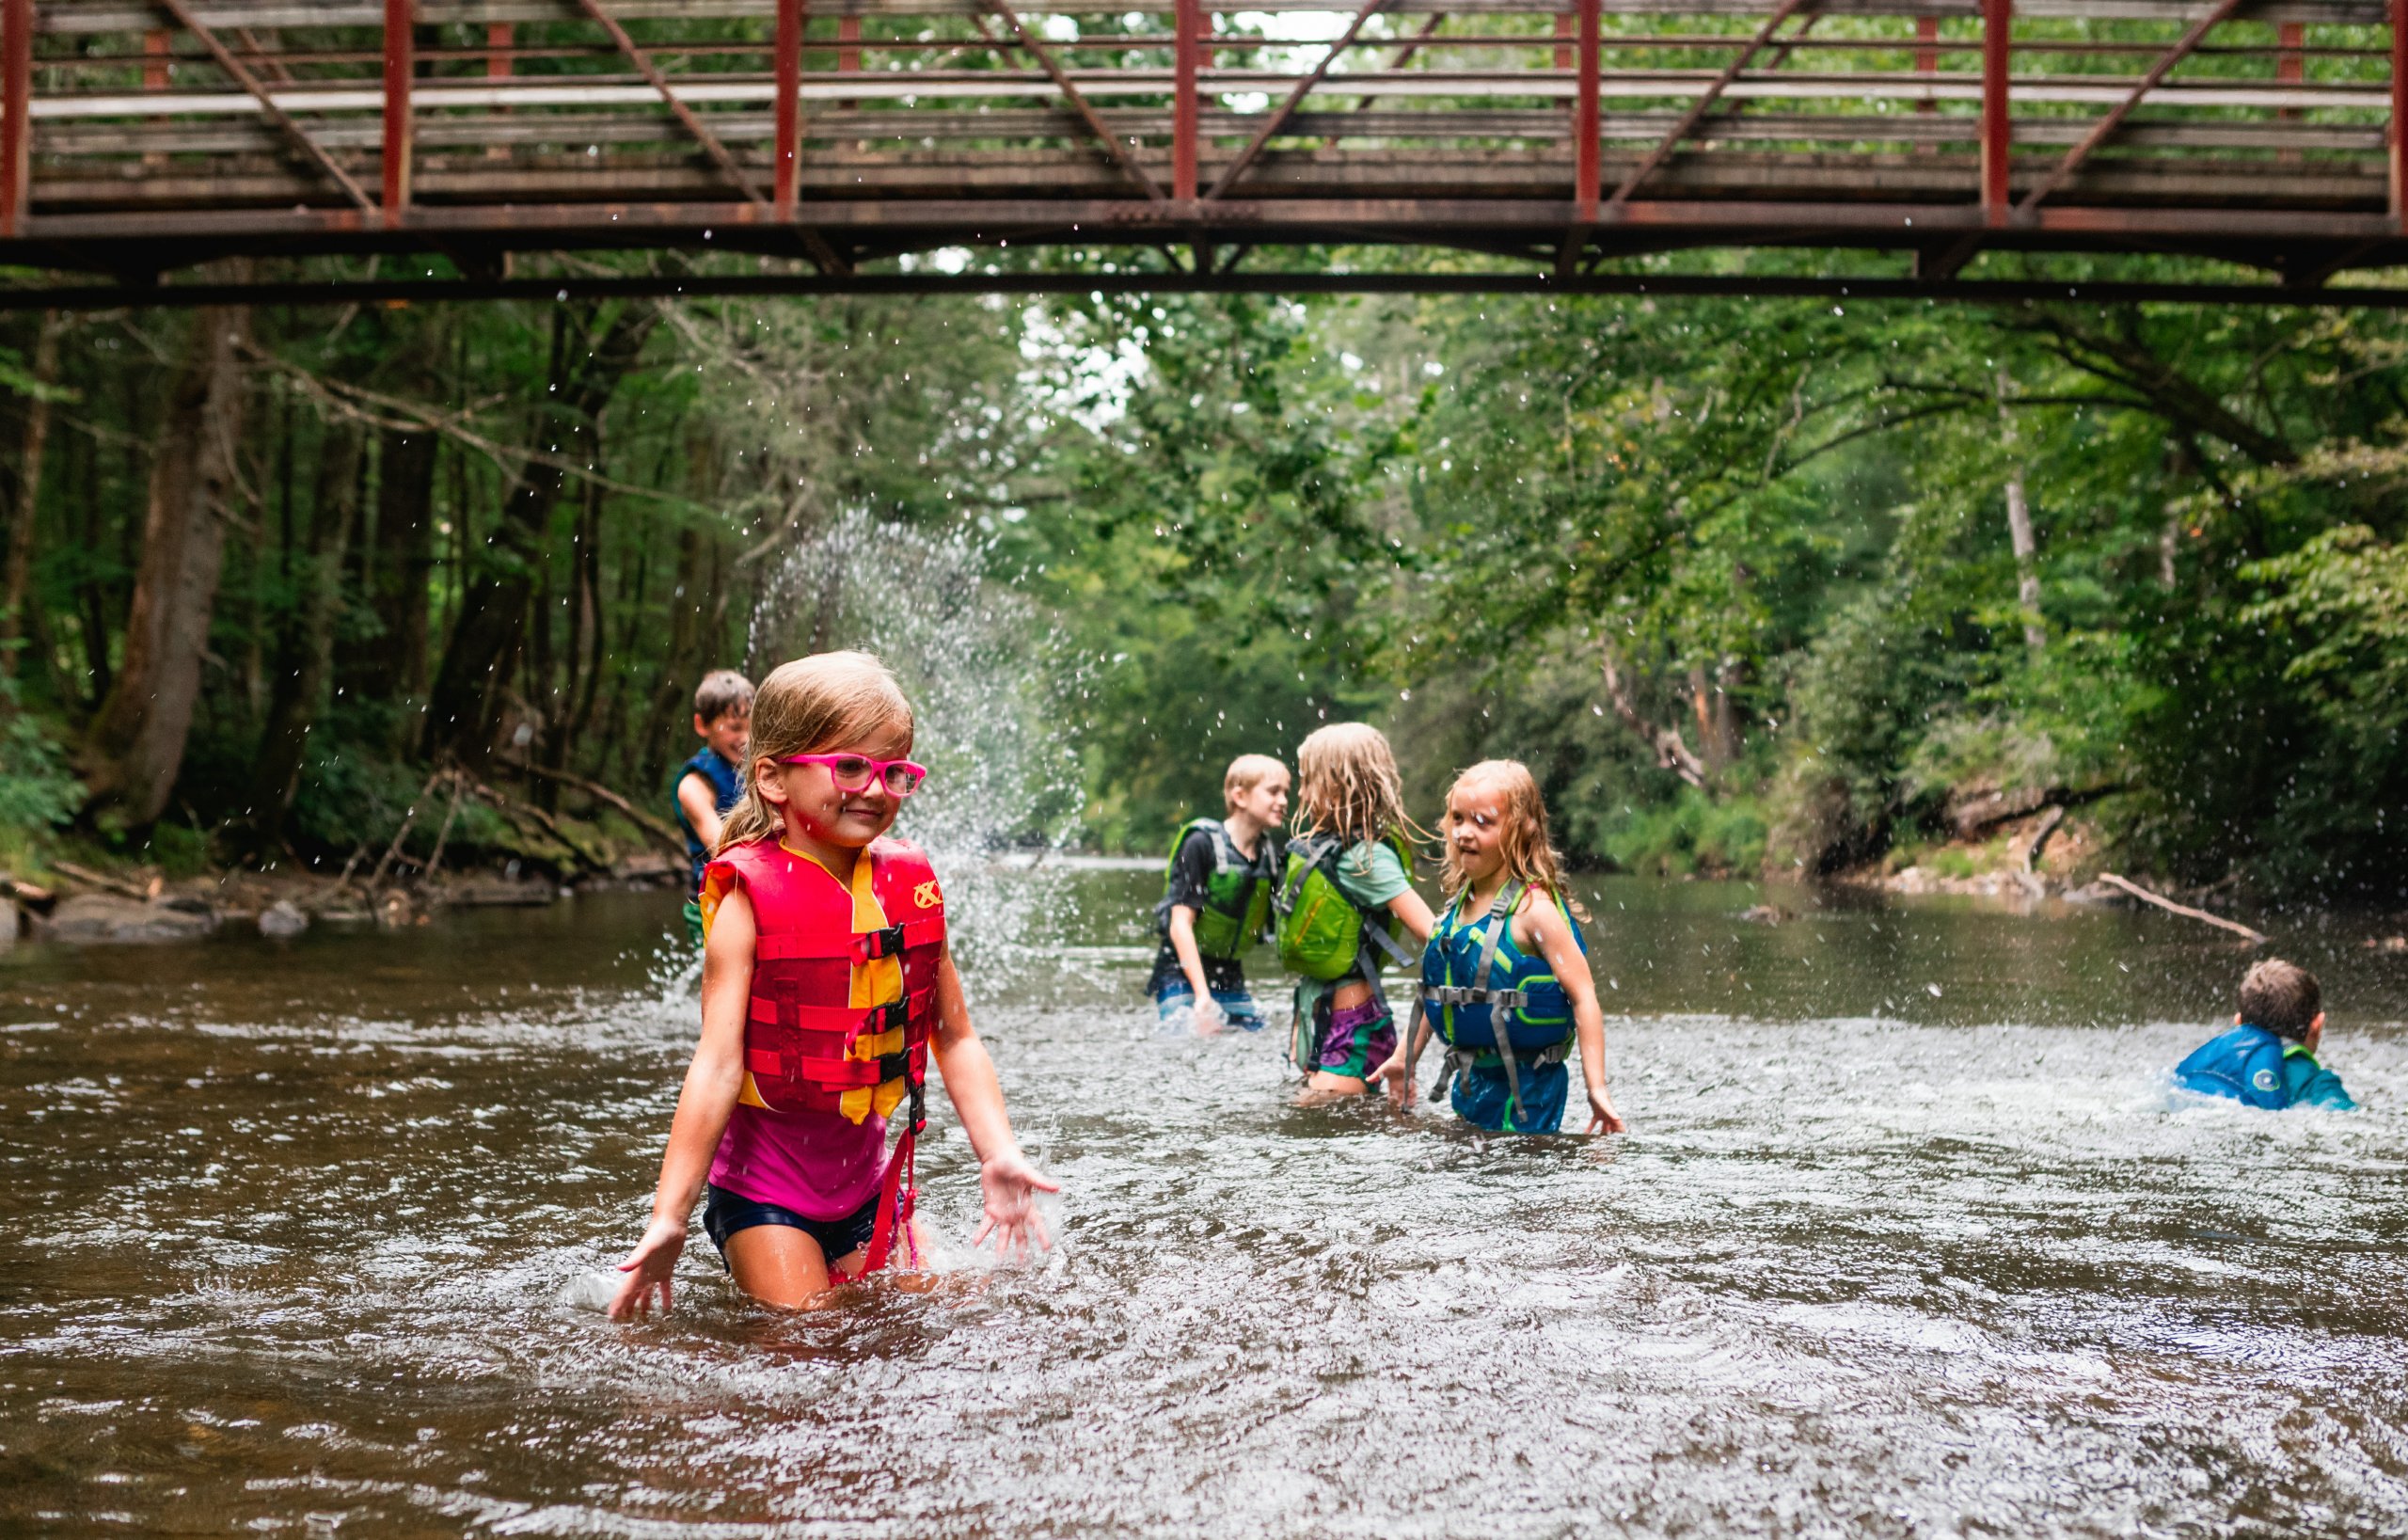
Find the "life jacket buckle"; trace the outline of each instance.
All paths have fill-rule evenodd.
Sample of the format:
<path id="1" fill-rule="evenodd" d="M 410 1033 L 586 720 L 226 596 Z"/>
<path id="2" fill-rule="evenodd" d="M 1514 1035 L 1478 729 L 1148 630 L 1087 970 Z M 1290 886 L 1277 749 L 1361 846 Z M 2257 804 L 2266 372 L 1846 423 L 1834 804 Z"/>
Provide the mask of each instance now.
<path id="1" fill-rule="evenodd" d="M 900 922 L 879 929 L 856 933 L 855 951 L 859 961 L 867 961 L 897 957 L 903 950 L 905 944 L 905 928 Z"/>

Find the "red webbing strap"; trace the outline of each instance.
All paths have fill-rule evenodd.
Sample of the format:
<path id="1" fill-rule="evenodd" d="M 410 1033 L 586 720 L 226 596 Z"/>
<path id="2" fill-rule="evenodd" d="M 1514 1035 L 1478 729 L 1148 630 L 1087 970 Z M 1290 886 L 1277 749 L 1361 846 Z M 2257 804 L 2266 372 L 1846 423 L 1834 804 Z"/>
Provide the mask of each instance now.
<path id="1" fill-rule="evenodd" d="M 909 1101 L 910 1119 L 882 1177 L 881 1193 L 863 1272 L 875 1272 L 885 1266 L 898 1230 L 904 1239 L 905 1266 L 916 1269 L 921 1262 L 912 1222 L 917 1196 L 915 1164 L 916 1135 L 926 1128 L 925 1081 L 928 1053 L 926 1041 L 913 1043 L 909 1052 L 911 1093 Z"/>
<path id="2" fill-rule="evenodd" d="M 778 932 L 757 936 L 755 945 L 755 961 L 762 961 L 852 959 L 857 939 L 855 932 L 853 931 Z"/>
<path id="3" fill-rule="evenodd" d="M 916 1199 L 916 1185 L 913 1175 L 915 1132 L 907 1128 L 891 1156 L 882 1178 L 880 1197 L 863 1266 L 864 1275 L 885 1268 L 898 1230 L 904 1235 L 906 1267 L 916 1267 L 919 1260 L 911 1220 Z"/>

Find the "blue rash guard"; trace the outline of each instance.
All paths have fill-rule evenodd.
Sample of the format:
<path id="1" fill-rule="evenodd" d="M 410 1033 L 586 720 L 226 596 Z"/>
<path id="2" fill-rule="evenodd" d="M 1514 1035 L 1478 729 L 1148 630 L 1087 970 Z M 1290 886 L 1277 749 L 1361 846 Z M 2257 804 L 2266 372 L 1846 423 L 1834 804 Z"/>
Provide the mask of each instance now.
<path id="1" fill-rule="evenodd" d="M 739 767 L 722 757 L 707 744 L 680 767 L 673 783 L 673 802 L 676 809 L 678 823 L 685 835 L 690 864 L 689 897 L 700 893 L 704 870 L 710 854 L 687 818 L 682 803 L 675 803 L 674 791 L 688 775 L 702 775 L 713 786 L 717 812 L 723 818 L 734 807 L 742 794 Z"/>
<path id="2" fill-rule="evenodd" d="M 2176 1083 L 2185 1090 L 2237 1100 L 2251 1107 L 2271 1110 L 2305 1105 L 2335 1110 L 2355 1110 L 2356 1104 L 2334 1072 L 2321 1067 L 2303 1043 L 2288 1042 L 2268 1029 L 2244 1024 L 2199 1047 L 2175 1069 Z"/>

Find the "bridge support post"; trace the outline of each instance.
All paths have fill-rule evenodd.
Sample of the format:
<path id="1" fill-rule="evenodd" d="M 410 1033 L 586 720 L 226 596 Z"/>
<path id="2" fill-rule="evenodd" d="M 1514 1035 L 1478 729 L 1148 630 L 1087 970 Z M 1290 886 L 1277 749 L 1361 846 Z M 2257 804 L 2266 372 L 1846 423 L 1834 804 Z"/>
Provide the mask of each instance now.
<path id="1" fill-rule="evenodd" d="M 32 82 L 33 0 L 0 0 L 0 92 L 6 95 L 0 102 L 0 236 L 19 235 L 28 203 L 30 119 L 29 103 Z"/>
<path id="2" fill-rule="evenodd" d="M 1979 142 L 1984 224 L 1992 229 L 2007 224 L 2011 209 L 2012 121 L 2009 98 L 2012 0 L 1983 0 L 1982 110 Z"/>
<path id="3" fill-rule="evenodd" d="M 2408 233 L 2408 133 L 2402 130 L 2408 123 L 2408 0 L 2389 0 L 2388 9 L 2392 34 L 2390 100 L 2391 106 L 2388 143 L 2390 208 L 2396 227 L 2403 233 Z"/>
<path id="4" fill-rule="evenodd" d="M 1201 98 L 1198 93 L 1198 78 L 1202 51 L 1203 14 L 1202 0 L 1175 0 L 1174 85 L 1171 198 L 1191 202 L 1198 197 Z"/>
<path id="5" fill-rule="evenodd" d="M 781 222 L 795 219 L 799 196 L 800 116 L 800 61 L 805 18 L 804 0 L 778 0 L 773 72 L 776 95 L 773 116 L 774 214 Z"/>
<path id="6" fill-rule="evenodd" d="M 415 71 L 412 0 L 385 0 L 384 18 L 380 213 L 386 229 L 399 228 L 410 200 L 412 159 L 414 154 L 411 93 Z"/>
<path id="7" fill-rule="evenodd" d="M 1602 181 L 1600 94 L 1601 0 L 1578 0 L 1576 48 L 1578 55 L 1577 92 L 1572 124 L 1575 142 L 1576 219 L 1585 225 L 1597 219 Z"/>

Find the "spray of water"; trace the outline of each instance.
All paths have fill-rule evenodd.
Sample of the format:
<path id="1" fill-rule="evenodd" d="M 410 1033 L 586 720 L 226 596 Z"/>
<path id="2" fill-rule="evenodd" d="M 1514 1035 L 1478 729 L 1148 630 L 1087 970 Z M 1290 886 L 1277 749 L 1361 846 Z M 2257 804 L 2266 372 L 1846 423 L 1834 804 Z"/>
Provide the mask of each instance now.
<path id="1" fill-rule="evenodd" d="M 836 648 L 859 648 L 882 658 L 899 677 L 918 718 L 914 755 L 932 770 L 928 784 L 906 806 L 895 832 L 927 848 L 943 877 L 964 970 L 983 973 L 1034 961 L 1048 905 L 1059 900 L 1042 858 L 1072 836 L 1083 803 L 1076 761 L 1062 732 L 1065 640 L 1030 600 L 987 576 L 988 547 L 974 532 L 902 527 L 856 508 L 798 539 L 765 583 L 750 627 L 749 661 L 755 677 L 786 659 Z"/>

